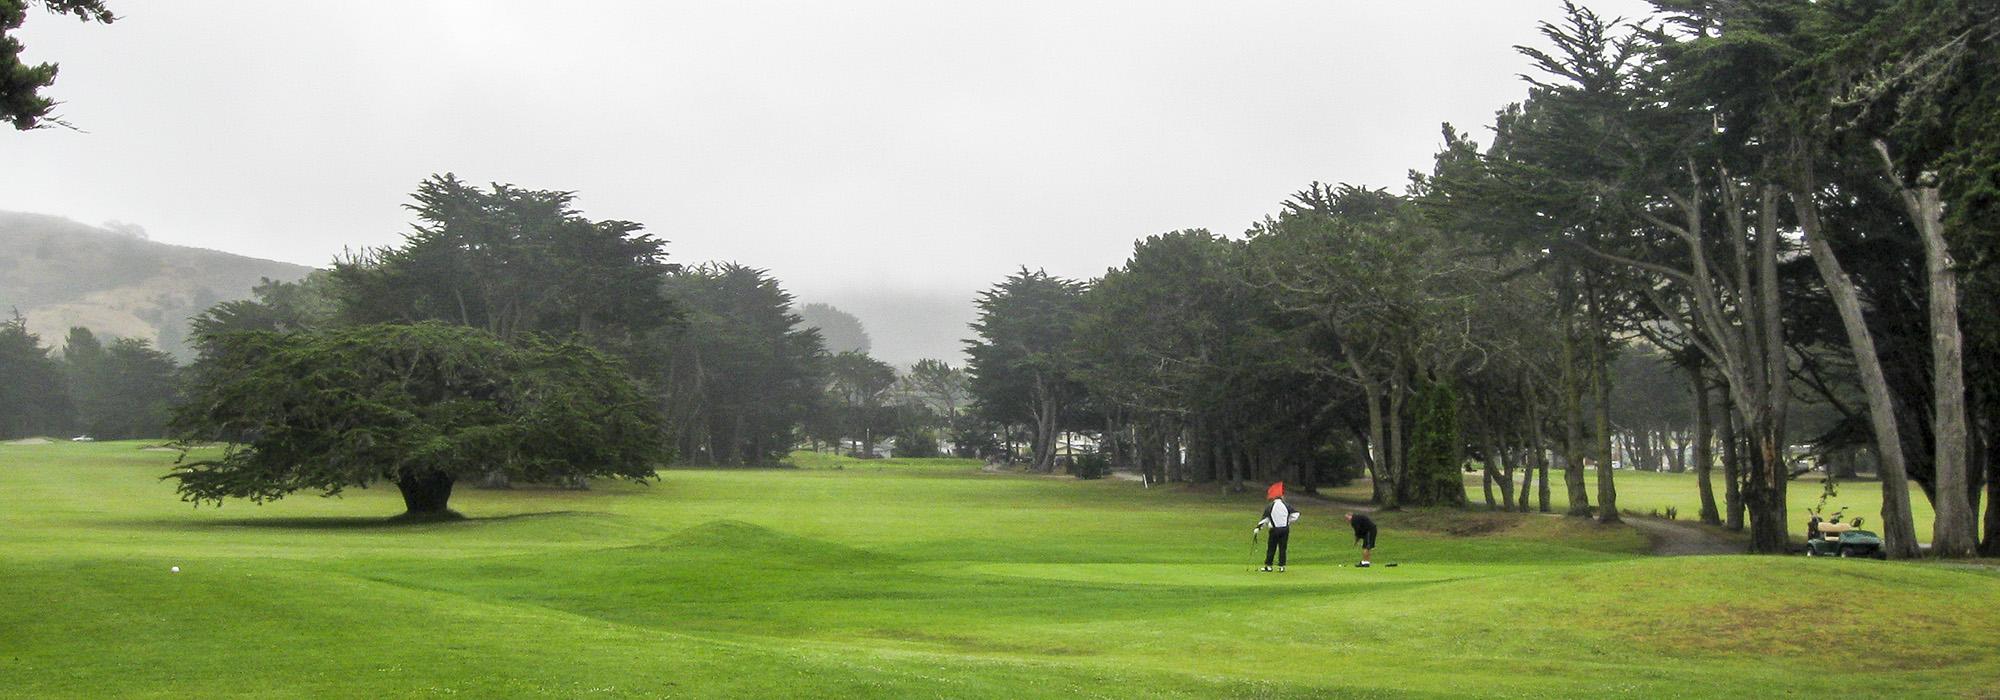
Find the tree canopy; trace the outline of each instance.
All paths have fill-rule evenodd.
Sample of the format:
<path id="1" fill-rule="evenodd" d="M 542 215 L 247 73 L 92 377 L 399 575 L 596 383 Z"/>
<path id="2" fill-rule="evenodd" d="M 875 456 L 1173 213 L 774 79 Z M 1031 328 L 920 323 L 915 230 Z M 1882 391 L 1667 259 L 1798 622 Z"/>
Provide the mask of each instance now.
<path id="1" fill-rule="evenodd" d="M 39 4 L 51 13 L 73 16 L 82 21 L 110 24 L 118 18 L 105 7 L 103 0 L 0 0 L 0 117 L 20 130 L 69 125 L 52 114 L 58 102 L 40 92 L 54 84 L 59 66 L 54 63 L 26 64 L 21 61 L 21 54 L 25 46 L 11 33 L 25 22 L 29 8 Z"/>
<path id="2" fill-rule="evenodd" d="M 530 333 L 507 342 L 481 330 L 432 321 L 409 325 L 365 325 L 296 333 L 234 332 L 204 341 L 225 350 L 193 366 L 189 400 L 174 414 L 174 432 L 187 451 L 172 475 L 185 500 L 219 502 L 228 497 L 269 501 L 303 489 L 336 495 L 346 488 L 392 483 L 402 492 L 410 518 L 449 517 L 448 498 L 457 480 L 498 469 L 518 478 L 545 481 L 574 476 L 648 477 L 668 454 L 656 409 L 613 359 L 580 343 L 548 341 Z M 226 441 L 219 454 L 201 448 L 213 441 Z"/>

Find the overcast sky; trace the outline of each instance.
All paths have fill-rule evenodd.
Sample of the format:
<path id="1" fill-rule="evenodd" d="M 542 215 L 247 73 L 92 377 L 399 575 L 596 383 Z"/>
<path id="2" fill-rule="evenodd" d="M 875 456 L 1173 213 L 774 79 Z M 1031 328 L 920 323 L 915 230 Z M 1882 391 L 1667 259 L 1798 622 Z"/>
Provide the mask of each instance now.
<path id="1" fill-rule="evenodd" d="M 58 214 L 91 224 L 115 220 L 143 226 L 154 240 L 321 266 L 346 247 L 391 245 L 407 227 L 406 196 L 429 173 L 576 192 L 586 216 L 644 222 L 682 263 L 723 258 L 769 269 L 802 299 L 835 302 L 919 295 L 936 301 L 964 299 L 1022 265 L 1085 278 L 1121 263 L 1137 237 L 1188 227 L 1235 235 L 1309 181 L 1348 182 L 1402 190 L 1408 169 L 1427 169 L 1446 120 L 1483 138 L 1493 110 L 1523 95 L 1514 43 L 1538 43 L 1534 24 L 1561 11 L 1557 0 L 1320 0 L 1313 2 L 502 2 L 215 2 L 108 0 L 121 19 L 106 27 L 33 11 L 20 33 L 29 60 L 59 61 L 59 114 L 85 131 L 0 132 L 0 209 Z M 1641 1 L 1588 2 L 1606 15 L 1638 15 Z"/>

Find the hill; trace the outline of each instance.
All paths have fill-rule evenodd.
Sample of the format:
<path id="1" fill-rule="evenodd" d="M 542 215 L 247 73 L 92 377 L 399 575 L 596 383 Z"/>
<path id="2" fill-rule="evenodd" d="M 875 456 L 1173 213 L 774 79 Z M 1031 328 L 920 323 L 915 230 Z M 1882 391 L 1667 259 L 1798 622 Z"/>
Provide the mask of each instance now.
<path id="1" fill-rule="evenodd" d="M 187 318 L 216 303 L 250 297 L 250 290 L 262 279 L 298 280 L 313 269 L 309 267 L 151 241 L 136 227 L 99 228 L 55 216 L 0 211 L 0 294 L 0 313 L 9 308 L 26 316 L 29 327 L 51 345 L 59 345 L 70 326 L 84 326 L 101 335 L 142 338 L 185 359 Z"/>

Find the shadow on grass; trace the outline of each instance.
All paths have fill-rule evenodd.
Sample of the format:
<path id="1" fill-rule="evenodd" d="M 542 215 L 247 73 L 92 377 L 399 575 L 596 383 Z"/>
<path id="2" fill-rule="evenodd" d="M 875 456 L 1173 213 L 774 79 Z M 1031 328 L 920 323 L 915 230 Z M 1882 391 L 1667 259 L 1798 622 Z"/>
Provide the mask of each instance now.
<path id="1" fill-rule="evenodd" d="M 418 518 L 407 518 L 402 515 L 390 517 L 363 517 L 357 516 L 246 518 L 238 518 L 195 521 L 174 521 L 174 525 L 222 528 L 256 528 L 310 530 L 358 530 L 414 528 L 460 524 L 479 524 L 559 517 L 601 515 L 599 512 L 564 510 L 480 517 Z M 147 524 L 159 524 L 163 521 L 153 520 Z"/>

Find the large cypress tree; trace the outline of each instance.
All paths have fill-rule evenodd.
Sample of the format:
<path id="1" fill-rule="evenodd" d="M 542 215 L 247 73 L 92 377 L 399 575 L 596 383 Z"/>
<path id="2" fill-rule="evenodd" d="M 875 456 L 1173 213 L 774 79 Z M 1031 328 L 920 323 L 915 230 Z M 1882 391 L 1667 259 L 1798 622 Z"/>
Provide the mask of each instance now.
<path id="1" fill-rule="evenodd" d="M 508 342 L 476 329 L 427 321 L 413 325 L 367 325 L 299 333 L 235 332 L 203 341 L 222 350 L 193 366 L 188 401 L 175 412 L 174 429 L 183 446 L 228 440 L 221 453 L 188 450 L 171 475 L 186 500 L 220 502 L 226 498 L 274 500 L 301 489 L 336 494 L 347 488 L 392 483 L 402 492 L 409 519 L 457 518 L 447 506 L 453 485 L 460 479 L 498 469 L 514 478 L 547 481 L 593 476 L 647 478 L 666 454 L 660 422 L 650 400 L 612 358 L 576 342 L 552 342 L 531 333 Z"/>

